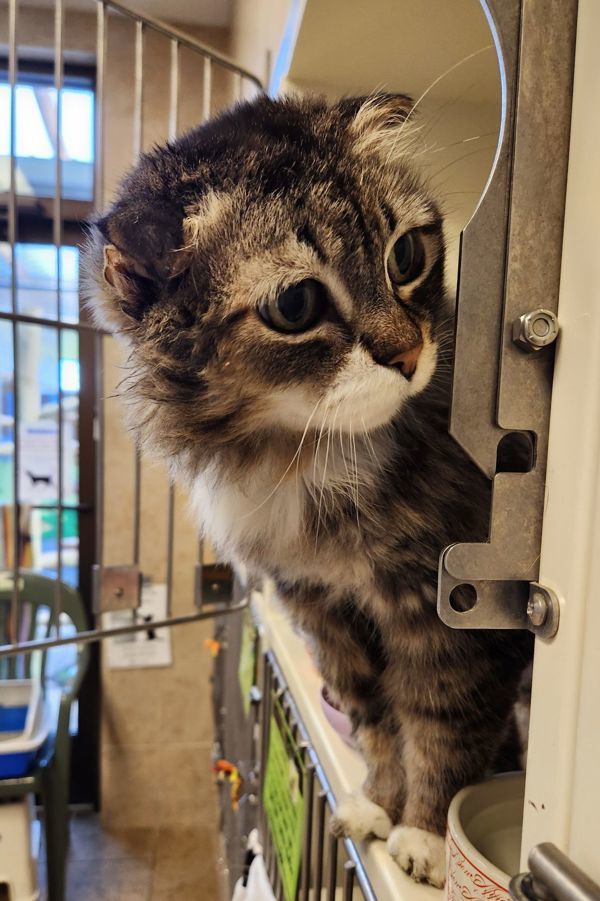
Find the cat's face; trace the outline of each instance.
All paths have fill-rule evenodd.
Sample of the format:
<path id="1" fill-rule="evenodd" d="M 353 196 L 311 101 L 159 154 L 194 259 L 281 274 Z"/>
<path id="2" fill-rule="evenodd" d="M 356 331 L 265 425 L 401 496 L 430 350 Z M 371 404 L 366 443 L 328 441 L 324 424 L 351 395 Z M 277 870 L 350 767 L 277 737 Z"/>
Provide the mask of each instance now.
<path id="1" fill-rule="evenodd" d="M 128 339 L 134 373 L 132 391 L 144 416 L 145 438 L 172 454 L 216 447 L 279 430 L 297 433 L 330 425 L 345 432 L 372 430 L 387 423 L 430 382 L 436 366 L 438 330 L 444 313 L 442 220 L 436 206 L 411 169 L 404 121 L 410 108 L 405 98 L 386 97 L 368 101 L 345 101 L 332 107 L 320 100 L 276 101 L 263 98 L 241 107 L 144 158 L 123 183 L 117 201 L 95 231 L 88 261 L 96 287 L 94 301 L 99 322 Z"/>

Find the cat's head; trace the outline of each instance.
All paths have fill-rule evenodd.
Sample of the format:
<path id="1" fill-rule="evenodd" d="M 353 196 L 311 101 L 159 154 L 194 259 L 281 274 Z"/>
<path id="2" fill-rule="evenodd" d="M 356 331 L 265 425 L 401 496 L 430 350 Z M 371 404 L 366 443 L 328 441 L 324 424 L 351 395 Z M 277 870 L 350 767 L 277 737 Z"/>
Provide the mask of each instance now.
<path id="1" fill-rule="evenodd" d="M 174 142 L 144 156 L 122 184 L 113 207 L 93 227 L 86 261 L 97 322 L 128 340 L 132 370 L 131 391 L 143 439 L 171 455 L 205 456 L 219 448 L 286 430 L 295 434 L 330 423 L 345 432 L 373 430 L 389 422 L 431 381 L 436 365 L 439 331 L 447 315 L 444 296 L 444 250 L 440 212 L 410 163 L 410 101 L 405 97 L 384 95 L 329 104 L 321 99 L 259 99 L 237 107 Z"/>

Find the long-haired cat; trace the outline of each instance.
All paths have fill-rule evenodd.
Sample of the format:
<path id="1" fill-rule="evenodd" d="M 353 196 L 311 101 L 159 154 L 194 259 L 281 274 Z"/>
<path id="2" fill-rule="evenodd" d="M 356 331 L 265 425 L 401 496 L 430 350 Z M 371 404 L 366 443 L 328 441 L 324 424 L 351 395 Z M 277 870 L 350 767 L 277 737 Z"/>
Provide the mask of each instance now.
<path id="1" fill-rule="evenodd" d="M 443 837 L 448 803 L 457 790 L 497 767 L 516 765 L 513 705 L 521 673 L 531 656 L 532 638 L 526 632 L 452 631 L 437 618 L 435 603 L 440 550 L 452 542 L 487 539 L 489 485 L 447 433 L 452 317 L 444 286 L 444 243 L 439 206 L 410 164 L 410 102 L 406 97 L 383 95 L 329 104 L 321 99 L 260 99 L 240 105 L 176 141 L 143 156 L 125 180 L 111 209 L 93 227 L 86 260 L 97 321 L 126 341 L 130 351 L 132 418 L 142 446 L 163 457 L 188 489 L 201 524 L 224 558 L 271 577 L 294 622 L 311 638 L 322 675 L 348 711 L 369 771 L 363 794 L 339 805 L 333 829 L 360 839 L 372 834 L 388 839 L 389 851 L 412 877 L 440 886 L 444 880 Z"/>

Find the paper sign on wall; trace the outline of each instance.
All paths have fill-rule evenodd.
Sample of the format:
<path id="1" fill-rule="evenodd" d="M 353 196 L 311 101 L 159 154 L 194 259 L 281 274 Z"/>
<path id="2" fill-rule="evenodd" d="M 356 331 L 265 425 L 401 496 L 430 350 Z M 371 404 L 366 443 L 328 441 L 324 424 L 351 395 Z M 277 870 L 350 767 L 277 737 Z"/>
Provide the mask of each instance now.
<path id="1" fill-rule="evenodd" d="M 59 475 L 58 468 L 58 429 L 56 423 L 45 421 L 29 423 L 21 423 L 19 431 L 19 499 L 21 503 L 38 504 L 57 502 Z"/>
<path id="2" fill-rule="evenodd" d="M 141 605 L 134 611 L 129 610 L 115 611 L 104 614 L 103 619 L 104 628 L 112 628 L 141 623 L 147 623 L 147 629 L 110 638 L 105 641 L 107 665 L 109 669 L 141 668 L 170 666 L 172 662 L 171 637 L 169 628 L 154 630 L 151 623 L 167 618 L 167 586 L 163 584 L 147 584 L 142 585 Z"/>
<path id="3" fill-rule="evenodd" d="M 22 504 L 40 505 L 56 502 L 58 498 L 59 482 L 59 442 L 58 427 L 56 422 L 45 420 L 21 423 L 19 427 L 19 499 Z M 63 446 L 62 450 L 63 466 L 63 498 L 69 498 L 78 490 L 74 481 L 77 477 L 78 441 L 73 437 L 72 430 L 65 426 L 63 433 Z"/>

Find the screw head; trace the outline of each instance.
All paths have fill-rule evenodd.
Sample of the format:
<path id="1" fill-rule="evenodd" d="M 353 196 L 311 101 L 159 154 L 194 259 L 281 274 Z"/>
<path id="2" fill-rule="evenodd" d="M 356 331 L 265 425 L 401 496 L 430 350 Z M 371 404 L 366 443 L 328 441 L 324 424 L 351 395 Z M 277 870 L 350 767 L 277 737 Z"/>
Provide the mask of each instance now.
<path id="1" fill-rule="evenodd" d="M 547 602 L 544 596 L 538 592 L 535 592 L 529 600 L 527 607 L 527 615 L 529 620 L 533 626 L 540 626 L 544 624 L 548 614 L 548 607 Z"/>
<path id="2" fill-rule="evenodd" d="M 558 336 L 559 326 L 556 315 L 551 311 L 543 309 L 538 309 L 523 315 L 513 323 L 513 341 L 525 350 L 532 351 L 538 351 L 554 342 Z"/>

